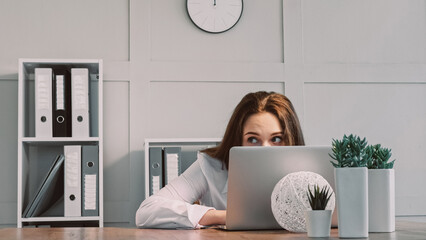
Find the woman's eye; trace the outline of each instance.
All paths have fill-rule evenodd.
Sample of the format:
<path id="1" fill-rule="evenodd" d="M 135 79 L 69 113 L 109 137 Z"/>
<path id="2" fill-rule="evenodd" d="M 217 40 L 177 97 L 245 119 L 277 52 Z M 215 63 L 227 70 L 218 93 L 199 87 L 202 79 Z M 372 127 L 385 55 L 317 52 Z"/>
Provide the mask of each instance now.
<path id="1" fill-rule="evenodd" d="M 274 136 L 273 138 L 272 136 L 271 142 L 277 144 L 278 144 L 282 143 L 283 139 L 282 141 L 282 137 L 278 136 Z"/>
<path id="2" fill-rule="evenodd" d="M 250 137 L 246 140 L 251 144 L 257 144 L 259 142 L 257 138 L 253 137 Z"/>

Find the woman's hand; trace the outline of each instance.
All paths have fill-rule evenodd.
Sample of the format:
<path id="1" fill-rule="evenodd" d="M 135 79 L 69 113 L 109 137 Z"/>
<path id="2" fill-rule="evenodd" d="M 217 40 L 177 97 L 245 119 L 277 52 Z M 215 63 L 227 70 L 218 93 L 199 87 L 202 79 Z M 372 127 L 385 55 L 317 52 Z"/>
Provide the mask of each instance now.
<path id="1" fill-rule="evenodd" d="M 210 210 L 206 212 L 204 216 L 200 219 L 199 224 L 202 225 L 206 226 L 211 225 L 225 225 L 226 219 L 226 210 Z"/>

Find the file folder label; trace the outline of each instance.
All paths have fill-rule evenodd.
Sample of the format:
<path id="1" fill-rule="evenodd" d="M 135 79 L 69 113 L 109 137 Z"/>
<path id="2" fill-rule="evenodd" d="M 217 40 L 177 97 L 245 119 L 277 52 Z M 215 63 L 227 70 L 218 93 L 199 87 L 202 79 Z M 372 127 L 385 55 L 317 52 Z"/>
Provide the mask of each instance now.
<path id="1" fill-rule="evenodd" d="M 164 157 L 163 161 L 164 161 L 165 180 L 164 184 L 166 185 L 168 184 L 174 179 L 178 177 L 180 172 L 181 166 L 181 148 L 179 147 L 165 147 L 164 150 Z"/>
<path id="2" fill-rule="evenodd" d="M 84 210 L 95 210 L 97 209 L 96 204 L 97 200 L 96 196 L 97 188 L 96 190 L 97 182 L 97 178 L 95 174 L 88 174 L 84 176 Z"/>
<path id="3" fill-rule="evenodd" d="M 65 98 L 64 87 L 65 89 L 64 82 L 64 76 L 62 75 L 58 75 L 56 78 L 56 110 L 65 110 Z"/>
<path id="4" fill-rule="evenodd" d="M 161 185 L 160 176 L 152 176 L 152 189 L 151 187 L 152 191 L 152 194 L 156 194 L 160 190 L 162 186 Z"/>
<path id="5" fill-rule="evenodd" d="M 36 102 L 35 111 L 35 137 L 53 137 L 52 130 L 52 82 L 53 74 L 51 68 L 35 68 L 35 104 Z"/>
<path id="6" fill-rule="evenodd" d="M 174 179 L 178 177 L 179 173 L 179 159 L 178 154 L 174 153 L 172 154 L 166 154 L 167 164 L 167 176 L 168 182 L 167 184 L 171 182 Z"/>

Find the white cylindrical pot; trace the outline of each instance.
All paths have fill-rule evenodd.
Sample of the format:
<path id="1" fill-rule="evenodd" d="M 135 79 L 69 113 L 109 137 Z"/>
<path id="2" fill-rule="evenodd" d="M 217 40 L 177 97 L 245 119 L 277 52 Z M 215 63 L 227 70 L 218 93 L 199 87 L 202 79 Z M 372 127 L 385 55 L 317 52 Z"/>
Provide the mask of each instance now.
<path id="1" fill-rule="evenodd" d="M 335 181 L 337 205 L 338 217 L 338 230 L 340 238 L 368 238 L 368 171 L 366 167 L 355 167 L 353 168 L 335 168 Z"/>
<path id="2" fill-rule="evenodd" d="M 308 210 L 306 211 L 305 212 L 305 216 L 307 233 L 308 237 L 329 237 L 330 235 L 331 222 L 332 210 Z"/>
<path id="3" fill-rule="evenodd" d="M 369 191 L 368 195 L 369 201 L 369 232 L 395 232 L 395 176 L 394 169 L 368 169 L 368 183 Z"/>

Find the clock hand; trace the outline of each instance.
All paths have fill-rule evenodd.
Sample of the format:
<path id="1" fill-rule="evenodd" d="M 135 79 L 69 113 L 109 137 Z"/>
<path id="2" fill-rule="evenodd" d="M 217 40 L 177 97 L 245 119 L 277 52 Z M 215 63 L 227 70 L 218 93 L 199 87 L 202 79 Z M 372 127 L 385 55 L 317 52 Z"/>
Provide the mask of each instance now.
<path id="1" fill-rule="evenodd" d="M 216 0 L 214 0 L 214 6 L 216 6 Z"/>

